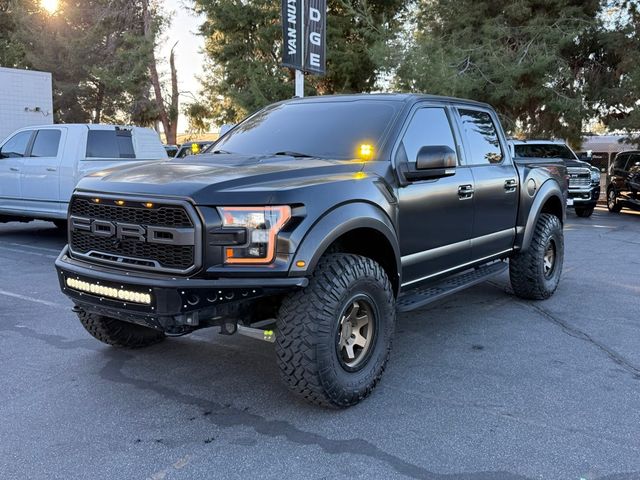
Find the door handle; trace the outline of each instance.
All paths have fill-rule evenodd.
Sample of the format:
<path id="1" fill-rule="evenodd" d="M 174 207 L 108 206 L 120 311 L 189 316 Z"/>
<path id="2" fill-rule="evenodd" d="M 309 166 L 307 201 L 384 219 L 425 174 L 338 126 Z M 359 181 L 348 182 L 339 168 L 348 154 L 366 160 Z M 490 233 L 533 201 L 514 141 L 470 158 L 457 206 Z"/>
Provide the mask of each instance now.
<path id="1" fill-rule="evenodd" d="M 517 188 L 517 180 L 515 179 L 506 179 L 504 183 L 504 188 L 507 193 L 515 192 Z"/>
<path id="2" fill-rule="evenodd" d="M 57 168 L 49 167 L 45 169 L 48 171 L 51 172 L 56 172 L 57 170 Z"/>
<path id="3" fill-rule="evenodd" d="M 10 171 L 17 172 L 19 172 L 19 169 L 15 167 L 10 167 Z"/>
<path id="4" fill-rule="evenodd" d="M 472 185 L 460 185 L 458 188 L 458 195 L 460 200 L 464 200 L 472 198 L 474 193 L 474 189 Z"/>

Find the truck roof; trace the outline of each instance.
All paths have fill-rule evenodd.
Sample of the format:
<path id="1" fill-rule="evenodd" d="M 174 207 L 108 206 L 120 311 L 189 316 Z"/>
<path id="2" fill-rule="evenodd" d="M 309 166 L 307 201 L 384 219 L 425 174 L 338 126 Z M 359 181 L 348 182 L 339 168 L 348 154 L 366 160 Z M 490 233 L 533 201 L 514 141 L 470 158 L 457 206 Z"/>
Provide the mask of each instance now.
<path id="1" fill-rule="evenodd" d="M 509 142 L 515 145 L 541 145 L 548 144 L 565 145 L 566 143 L 565 141 L 557 139 L 547 139 L 527 140 L 523 140 L 509 139 Z"/>
<path id="2" fill-rule="evenodd" d="M 280 103 L 317 102 L 327 102 L 364 100 L 383 101 L 391 101 L 407 103 L 413 103 L 419 101 L 430 101 L 446 103 L 455 103 L 479 106 L 486 108 L 492 108 L 488 104 L 472 100 L 453 97 L 416 93 L 366 93 L 362 94 L 348 94 L 332 95 L 312 96 L 301 98 L 296 97 Z"/>
<path id="3" fill-rule="evenodd" d="M 20 130 L 36 129 L 57 128 L 61 127 L 72 128 L 86 128 L 90 130 L 101 130 L 117 128 L 126 129 L 130 129 L 145 128 L 147 127 L 130 126 L 126 125 L 104 124 L 91 124 L 69 123 L 64 123 L 60 124 L 54 124 L 32 125 L 20 128 Z"/>

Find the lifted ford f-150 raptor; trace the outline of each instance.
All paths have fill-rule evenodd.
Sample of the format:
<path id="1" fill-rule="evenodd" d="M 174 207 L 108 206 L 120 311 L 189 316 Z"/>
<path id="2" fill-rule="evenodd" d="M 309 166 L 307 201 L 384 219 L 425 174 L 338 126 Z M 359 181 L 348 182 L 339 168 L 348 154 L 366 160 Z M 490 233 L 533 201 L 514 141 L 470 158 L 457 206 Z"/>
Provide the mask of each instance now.
<path id="1" fill-rule="evenodd" d="M 69 207 L 69 243 L 55 262 L 62 290 L 73 300 L 78 317 L 90 334 L 108 345 L 142 347 L 204 327 L 217 326 L 226 334 L 241 332 L 273 341 L 284 381 L 292 391 L 312 403 L 336 407 L 352 406 L 367 396 L 381 377 L 389 356 L 397 312 L 411 311 L 509 269 L 514 294 L 526 299 L 546 299 L 557 289 L 563 264 L 563 229 L 567 190 L 566 168 L 560 160 L 530 159 L 514 162 L 495 112 L 484 103 L 424 95 L 382 94 L 295 99 L 271 105 L 247 118 L 222 137 L 208 155 L 95 172 L 80 182 Z"/>

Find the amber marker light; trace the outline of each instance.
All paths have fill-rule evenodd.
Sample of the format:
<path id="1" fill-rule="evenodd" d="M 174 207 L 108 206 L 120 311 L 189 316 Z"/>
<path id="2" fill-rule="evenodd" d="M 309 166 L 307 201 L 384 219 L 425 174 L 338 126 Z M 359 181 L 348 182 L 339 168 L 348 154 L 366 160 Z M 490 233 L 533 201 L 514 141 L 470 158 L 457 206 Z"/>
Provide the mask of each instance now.
<path id="1" fill-rule="evenodd" d="M 91 200 L 95 203 L 100 203 L 101 201 L 101 199 L 99 198 L 94 198 Z"/>
<path id="2" fill-rule="evenodd" d="M 123 206 L 125 205 L 125 201 L 123 200 L 115 200 L 115 202 L 114 203 L 119 206 Z"/>
<path id="3" fill-rule="evenodd" d="M 296 264 L 297 267 L 302 268 L 306 266 L 306 263 L 307 262 L 299 260 L 301 261 L 297 261 Z"/>
<path id="4" fill-rule="evenodd" d="M 358 157 L 364 160 L 369 160 L 373 158 L 374 154 L 374 146 L 371 144 L 361 144 L 358 148 Z"/>
<path id="5" fill-rule="evenodd" d="M 143 203 L 143 206 L 150 209 L 151 208 L 153 208 L 154 204 L 150 202 L 145 202 L 147 203 Z"/>

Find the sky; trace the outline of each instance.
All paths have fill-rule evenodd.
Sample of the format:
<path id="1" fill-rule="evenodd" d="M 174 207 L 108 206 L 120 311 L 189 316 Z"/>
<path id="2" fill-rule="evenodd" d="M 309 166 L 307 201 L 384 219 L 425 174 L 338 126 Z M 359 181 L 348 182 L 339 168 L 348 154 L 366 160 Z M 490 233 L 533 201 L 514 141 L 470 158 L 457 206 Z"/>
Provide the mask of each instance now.
<path id="1" fill-rule="evenodd" d="M 189 0 L 163 0 L 164 8 L 172 20 L 170 28 L 166 31 L 164 41 L 159 52 L 167 67 L 163 69 L 164 74 L 168 74 L 168 60 L 171 48 L 175 42 L 179 42 L 175 50 L 180 92 L 184 92 L 180 98 L 181 104 L 190 103 L 192 95 L 197 96 L 200 89 L 200 83 L 197 78 L 201 73 L 204 57 L 201 51 L 204 46 L 204 38 L 196 34 L 203 19 L 198 17 L 190 7 L 191 3 Z M 187 129 L 189 121 L 181 114 L 178 127 L 179 133 L 184 133 Z"/>

